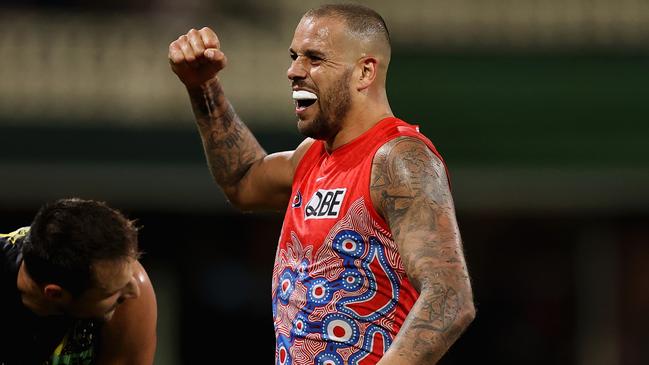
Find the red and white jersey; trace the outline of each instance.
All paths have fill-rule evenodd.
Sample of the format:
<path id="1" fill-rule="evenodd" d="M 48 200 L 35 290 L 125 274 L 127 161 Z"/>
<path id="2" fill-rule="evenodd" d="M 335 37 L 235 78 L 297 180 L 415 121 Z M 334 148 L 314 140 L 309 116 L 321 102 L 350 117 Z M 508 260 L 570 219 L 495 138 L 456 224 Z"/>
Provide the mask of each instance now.
<path id="1" fill-rule="evenodd" d="M 413 126 L 395 118 L 385 118 L 354 140 L 330 153 L 326 151 L 323 141 L 315 141 L 303 157 L 296 170 L 292 190 L 293 199 L 288 205 L 278 245 L 273 273 L 273 310 L 276 339 L 276 364 L 375 364 L 388 349 L 419 295 L 407 278 L 399 253 L 388 226 L 373 207 L 369 191 L 372 162 L 377 149 L 387 142 L 400 136 L 411 136 L 422 140 L 441 159 L 432 143 Z"/>

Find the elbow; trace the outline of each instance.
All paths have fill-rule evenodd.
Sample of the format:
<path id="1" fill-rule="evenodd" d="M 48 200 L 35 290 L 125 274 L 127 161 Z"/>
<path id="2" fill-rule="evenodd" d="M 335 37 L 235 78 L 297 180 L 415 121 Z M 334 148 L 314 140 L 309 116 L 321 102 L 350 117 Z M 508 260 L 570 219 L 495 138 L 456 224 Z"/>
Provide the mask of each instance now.
<path id="1" fill-rule="evenodd" d="M 464 332 L 468 327 L 474 320 L 476 316 L 476 310 L 474 304 L 472 300 L 470 300 L 463 305 L 460 310 L 458 314 L 457 320 L 455 321 L 456 331 L 458 334 Z"/>
<path id="2" fill-rule="evenodd" d="M 260 209 L 260 204 L 249 196 L 241 193 L 241 190 L 234 188 L 230 189 L 223 189 L 227 199 L 228 203 L 237 210 L 243 213 L 248 213 Z"/>
<path id="3" fill-rule="evenodd" d="M 473 293 L 470 284 L 469 284 L 463 292 L 459 301 L 459 308 L 457 322 L 460 331 L 464 331 L 476 318 L 477 311 L 475 306 Z"/>
<path id="4" fill-rule="evenodd" d="M 227 194 L 226 192 L 227 202 L 237 210 L 241 212 L 249 212 L 253 210 L 254 206 L 244 199 L 243 199 L 235 194 Z"/>
<path id="5" fill-rule="evenodd" d="M 250 210 L 249 204 L 247 202 L 244 195 L 240 191 L 237 186 L 221 186 L 223 192 L 229 205 L 242 212 L 246 212 L 246 211 Z"/>
<path id="6" fill-rule="evenodd" d="M 469 324 L 473 322 L 476 316 L 476 310 L 473 301 L 470 301 L 470 302 L 466 304 L 462 314 L 462 322 L 465 323 L 465 327 L 468 327 Z"/>
<path id="7" fill-rule="evenodd" d="M 462 306 L 459 310 L 455 319 L 450 326 L 445 329 L 445 341 L 447 348 L 457 341 L 460 337 L 466 330 L 473 321 L 476 315 L 476 311 L 473 302 L 468 302 Z"/>

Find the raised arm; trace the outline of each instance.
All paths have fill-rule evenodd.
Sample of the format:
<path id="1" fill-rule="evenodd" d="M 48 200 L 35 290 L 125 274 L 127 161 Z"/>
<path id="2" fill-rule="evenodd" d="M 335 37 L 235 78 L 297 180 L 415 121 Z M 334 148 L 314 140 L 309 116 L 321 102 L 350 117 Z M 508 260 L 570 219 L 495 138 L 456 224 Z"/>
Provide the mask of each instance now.
<path id="1" fill-rule="evenodd" d="M 227 64 L 226 55 L 220 49 L 220 45 L 217 35 L 210 29 L 205 27 L 200 30 L 193 29 L 169 45 L 169 58 L 172 69 L 184 84 L 188 92 L 210 170 L 214 178 L 232 204 L 243 210 L 262 209 L 284 209 L 290 197 L 294 169 L 303 151 L 311 142 L 306 142 L 297 151 L 285 152 L 268 155 L 239 117 L 225 95 L 217 75 Z"/>
<path id="2" fill-rule="evenodd" d="M 422 141 L 408 137 L 399 137 L 380 148 L 375 157 L 372 170 L 371 191 L 373 203 L 379 212 L 388 222 L 410 280 L 420 294 L 391 346 L 379 364 L 383 365 L 408 364 L 435 364 L 474 318 L 475 313 L 469 278 L 444 165 Z"/>
<path id="3" fill-rule="evenodd" d="M 156 346 L 157 305 L 154 290 L 145 269 L 137 262 L 137 267 L 134 274 L 139 287 L 140 293 L 139 298 L 127 300 L 117 308 L 113 316 L 102 328 L 98 353 L 97 365 L 153 365 Z"/>

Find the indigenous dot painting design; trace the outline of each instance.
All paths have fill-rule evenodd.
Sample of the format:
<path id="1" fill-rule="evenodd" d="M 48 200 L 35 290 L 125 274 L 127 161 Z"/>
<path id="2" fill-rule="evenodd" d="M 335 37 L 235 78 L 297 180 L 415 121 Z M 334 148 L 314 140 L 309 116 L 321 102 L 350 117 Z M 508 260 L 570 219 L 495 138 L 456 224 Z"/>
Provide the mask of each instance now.
<path id="1" fill-rule="evenodd" d="M 354 320 L 342 314 L 333 313 L 335 314 L 328 314 L 323 320 L 321 330 L 323 339 L 348 345 L 353 345 L 358 341 L 359 335 L 359 329 Z"/>
<path id="2" fill-rule="evenodd" d="M 322 244 L 314 251 L 314 245 L 304 246 L 296 234 L 292 232 L 290 241 L 278 248 L 273 284 L 273 311 L 277 336 L 276 364 L 373 364 L 388 350 L 394 336 L 394 313 L 399 300 L 402 280 L 405 275 L 393 242 L 386 238 L 386 233 L 372 230 L 367 222 L 371 218 L 360 198 L 339 222 L 334 225 Z"/>
<path id="3" fill-rule="evenodd" d="M 288 269 L 283 272 L 280 278 L 279 289 L 278 295 L 283 304 L 287 304 L 290 296 L 293 291 L 295 283 L 295 273 Z"/>
<path id="4" fill-rule="evenodd" d="M 318 278 L 318 279 L 306 281 L 305 284 L 307 288 L 307 299 L 308 303 L 314 307 L 321 306 L 328 304 L 331 300 L 333 292 L 332 288 L 330 288 L 331 284 L 329 281 L 323 278 Z"/>
<path id="5" fill-rule="evenodd" d="M 383 249 L 379 241 L 375 237 L 370 237 L 369 253 L 365 256 L 361 262 L 362 270 L 366 275 L 368 289 L 363 294 L 355 296 L 348 296 L 340 300 L 337 305 L 337 309 L 359 320 L 366 321 L 372 321 L 390 312 L 397 303 L 399 295 L 399 285 L 396 275 L 387 262 Z M 389 288 L 392 293 L 392 297 L 377 295 L 377 287 Z M 342 277 L 343 287 L 348 283 L 349 277 Z M 341 232 L 337 237 L 343 234 L 349 234 L 346 232 Z M 338 251 L 336 245 L 334 240 L 334 249 Z M 346 262 L 346 265 L 353 264 L 350 262 Z"/>
<path id="6" fill-rule="evenodd" d="M 318 365 L 344 365 L 342 358 L 338 355 L 334 353 L 322 353 L 318 355 L 317 355 L 315 359 L 315 364 Z"/>
<path id="7" fill-rule="evenodd" d="M 277 359 L 276 364 L 281 365 L 285 365 L 292 364 L 291 357 L 289 351 L 290 343 L 290 339 L 283 336 L 279 336 L 277 340 Z"/>
<path id="8" fill-rule="evenodd" d="M 293 320 L 292 331 L 292 336 L 295 337 L 304 337 L 306 333 L 310 332 L 309 331 L 308 324 L 308 320 L 304 314 L 302 313 L 298 313 L 294 321 Z"/>
<path id="9" fill-rule="evenodd" d="M 380 353 L 385 353 L 390 346 L 392 338 L 386 330 L 374 325 L 370 325 L 365 334 L 363 344 L 363 349 L 371 349 Z M 356 352 L 350 357 L 349 364 L 359 364 L 372 363 L 369 358 L 370 353 L 366 352 Z"/>

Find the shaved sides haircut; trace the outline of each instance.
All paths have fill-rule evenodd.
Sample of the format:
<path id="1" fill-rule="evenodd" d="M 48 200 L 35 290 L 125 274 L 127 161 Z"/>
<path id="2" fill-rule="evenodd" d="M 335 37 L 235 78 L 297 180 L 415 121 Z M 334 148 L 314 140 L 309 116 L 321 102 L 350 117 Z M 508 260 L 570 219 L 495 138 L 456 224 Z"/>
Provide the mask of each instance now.
<path id="1" fill-rule="evenodd" d="M 327 4 L 307 11 L 302 18 L 317 18 L 332 17 L 344 20 L 346 26 L 352 33 L 365 39 L 380 40 L 384 41 L 386 46 L 390 49 L 390 35 L 386 24 L 383 18 L 375 11 L 365 6 L 356 4 Z"/>

